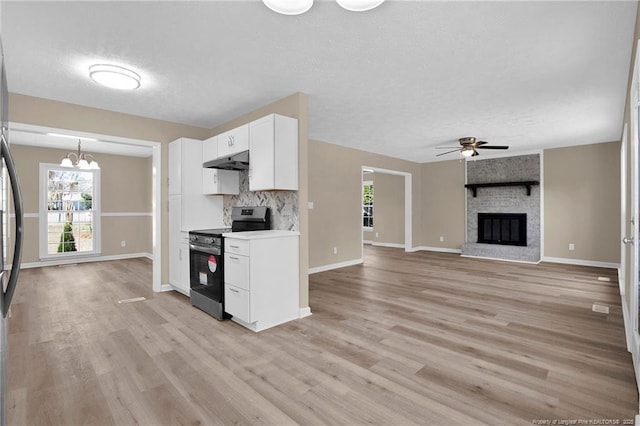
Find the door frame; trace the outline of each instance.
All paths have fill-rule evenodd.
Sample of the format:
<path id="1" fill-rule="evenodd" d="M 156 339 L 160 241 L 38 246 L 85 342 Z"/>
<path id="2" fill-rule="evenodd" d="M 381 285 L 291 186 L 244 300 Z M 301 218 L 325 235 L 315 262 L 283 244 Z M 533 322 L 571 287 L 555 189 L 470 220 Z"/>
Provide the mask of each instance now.
<path id="1" fill-rule="evenodd" d="M 635 62 L 629 92 L 629 126 L 624 128 L 625 133 L 621 142 L 627 148 L 621 156 L 624 165 L 621 169 L 622 179 L 621 196 L 624 203 L 621 217 L 624 222 L 621 226 L 622 236 L 634 237 L 634 244 L 625 244 L 621 241 L 621 271 L 619 277 L 621 284 L 621 293 L 626 336 L 628 349 L 632 356 L 636 382 L 640 391 L 640 335 L 638 331 L 639 311 L 639 270 L 639 249 L 638 232 L 640 192 L 639 150 L 640 122 L 639 112 L 640 102 L 640 54 L 636 54 Z M 640 49 L 640 41 L 637 41 L 637 49 Z M 640 422 L 640 416 L 636 416 L 636 420 Z"/>
<path id="2" fill-rule="evenodd" d="M 404 178 L 404 218 L 405 222 L 404 231 L 404 248 L 405 252 L 413 251 L 412 248 L 412 174 L 407 172 L 381 168 L 372 166 L 362 165 L 360 174 L 361 178 L 361 189 L 362 187 L 364 169 L 371 170 L 375 173 L 379 173 L 403 176 Z M 363 234 L 364 233 L 360 232 L 360 245 L 362 248 L 361 259 L 364 259 Z M 362 217 L 360 220 L 360 225 L 362 225 Z M 362 215 L 361 208 L 360 209 L 360 217 Z"/>
<path id="3" fill-rule="evenodd" d="M 162 237 L 162 229 L 161 225 L 162 221 L 161 185 L 162 179 L 161 173 L 162 151 L 162 144 L 159 142 L 107 135 L 95 133 L 27 124 L 14 122 L 9 123 L 10 132 L 15 131 L 40 134 L 54 133 L 82 137 L 92 138 L 109 143 L 147 147 L 151 149 L 152 157 L 152 249 L 152 288 L 154 292 L 164 291 L 166 286 L 163 286 L 161 282 Z M 88 260 L 105 260 L 99 257 Z M 74 263 L 80 262 L 80 259 L 74 259 Z"/>
<path id="4" fill-rule="evenodd" d="M 621 229 L 620 234 L 623 238 L 628 235 L 628 217 L 627 210 L 629 209 L 628 184 L 629 170 L 633 170 L 633 168 L 628 167 L 629 155 L 628 129 L 629 127 L 627 122 L 625 122 L 621 144 L 620 158 L 621 192 Z M 622 301 L 623 318 L 626 325 L 625 330 L 626 343 L 628 352 L 632 352 L 633 338 L 633 331 L 631 315 L 626 293 L 627 267 L 627 258 L 629 246 L 621 242 L 620 265 L 618 272 L 619 290 Z"/>

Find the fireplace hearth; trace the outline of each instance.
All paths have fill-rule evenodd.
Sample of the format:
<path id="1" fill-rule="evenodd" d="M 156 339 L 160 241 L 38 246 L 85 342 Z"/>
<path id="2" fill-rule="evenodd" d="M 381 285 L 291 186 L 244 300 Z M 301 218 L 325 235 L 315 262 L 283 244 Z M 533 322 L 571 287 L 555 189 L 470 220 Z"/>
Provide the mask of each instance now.
<path id="1" fill-rule="evenodd" d="M 524 213 L 478 213 L 478 243 L 523 246 L 527 246 L 527 215 Z"/>

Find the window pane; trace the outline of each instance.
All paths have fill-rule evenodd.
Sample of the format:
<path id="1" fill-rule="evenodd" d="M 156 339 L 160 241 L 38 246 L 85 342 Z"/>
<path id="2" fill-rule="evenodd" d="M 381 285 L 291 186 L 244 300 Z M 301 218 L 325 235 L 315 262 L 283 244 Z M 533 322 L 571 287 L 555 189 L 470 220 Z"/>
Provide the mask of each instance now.
<path id="1" fill-rule="evenodd" d="M 373 213 L 374 195 L 374 191 L 373 184 L 367 183 L 363 185 L 363 192 L 362 196 L 363 212 L 362 214 L 363 218 L 363 227 L 373 227 Z"/>
<path id="2" fill-rule="evenodd" d="M 93 198 L 94 190 L 93 186 L 94 178 L 93 172 L 72 170 L 72 171 L 51 169 L 48 173 L 47 192 L 47 254 L 78 252 L 90 252 L 94 250 L 93 226 Z"/>

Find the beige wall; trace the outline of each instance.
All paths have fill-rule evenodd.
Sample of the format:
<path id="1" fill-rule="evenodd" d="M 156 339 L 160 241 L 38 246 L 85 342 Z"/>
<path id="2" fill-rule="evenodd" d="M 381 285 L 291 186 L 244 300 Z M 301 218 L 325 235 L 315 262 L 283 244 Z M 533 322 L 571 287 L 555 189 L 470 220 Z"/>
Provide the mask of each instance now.
<path id="1" fill-rule="evenodd" d="M 131 115 L 50 100 L 11 93 L 9 97 L 9 119 L 13 122 L 93 133 L 158 142 L 162 144 L 161 154 L 162 158 L 161 175 L 165 177 L 162 183 L 162 192 L 161 196 L 162 212 L 166 212 L 168 208 L 167 188 L 168 162 L 168 143 L 181 137 L 187 137 L 197 139 L 204 139 L 212 135 L 210 130 Z M 162 250 L 162 283 L 168 283 L 168 216 L 164 213 L 161 218 L 162 226 L 161 246 Z M 149 186 L 149 193 L 153 190 Z"/>
<path id="2" fill-rule="evenodd" d="M 309 266 L 313 268 L 356 260 L 362 257 L 361 186 L 362 166 L 366 166 L 404 172 L 412 174 L 412 237 L 414 247 L 420 239 L 420 164 L 318 141 L 310 140 L 309 145 L 309 201 L 314 203 L 313 209 L 309 211 Z M 333 254 L 333 246 L 338 249 L 337 254 Z"/>
<path id="3" fill-rule="evenodd" d="M 439 162 L 427 163 L 421 165 L 422 206 L 421 219 L 422 224 L 421 245 L 429 247 L 448 249 L 460 249 L 465 240 L 465 231 L 466 227 L 465 218 L 465 162 L 460 160 L 452 160 Z M 444 241 L 440 242 L 440 236 L 444 237 Z"/>
<path id="4" fill-rule="evenodd" d="M 300 239 L 300 284 L 299 307 L 304 308 L 309 306 L 308 292 L 309 244 L 309 224 L 307 204 L 308 198 L 308 178 L 307 174 L 308 166 L 308 99 L 306 94 L 296 93 L 229 121 L 216 127 L 209 132 L 209 137 L 245 124 L 269 114 L 274 113 L 291 117 L 298 119 L 299 161 L 299 183 L 298 200 Z"/>
<path id="5" fill-rule="evenodd" d="M 365 238 L 378 243 L 401 244 L 405 244 L 405 229 L 404 225 L 405 219 L 404 189 L 405 181 L 404 176 L 381 173 L 376 172 L 371 175 L 374 187 L 374 225 L 373 234 L 368 238 L 365 233 Z"/>
<path id="6" fill-rule="evenodd" d="M 103 213 L 139 213 L 150 214 L 146 216 L 119 216 L 102 218 L 101 253 L 105 256 L 152 252 L 151 227 L 151 167 L 152 163 L 150 158 L 128 157 L 104 154 L 94 154 L 101 166 L 101 208 Z M 39 218 L 33 216 L 39 213 L 39 163 L 58 164 L 68 151 L 34 147 L 12 144 L 11 149 L 21 185 L 24 210 L 27 215 L 24 228 L 25 237 L 23 255 L 23 263 L 39 262 Z M 126 247 L 121 247 L 121 240 L 126 241 Z"/>
<path id="7" fill-rule="evenodd" d="M 567 148 L 549 149 L 544 151 L 544 256 L 616 263 L 620 262 L 620 142 L 612 142 Z M 569 243 L 575 244 L 575 251 L 569 251 Z"/>

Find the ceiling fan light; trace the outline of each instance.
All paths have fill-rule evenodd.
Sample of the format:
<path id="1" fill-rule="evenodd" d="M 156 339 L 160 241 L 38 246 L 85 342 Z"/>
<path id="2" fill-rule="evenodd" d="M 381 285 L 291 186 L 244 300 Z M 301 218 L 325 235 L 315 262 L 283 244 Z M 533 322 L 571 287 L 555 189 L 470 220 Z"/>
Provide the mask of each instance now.
<path id="1" fill-rule="evenodd" d="M 97 170 L 100 169 L 98 162 L 97 162 L 94 160 L 92 160 L 89 164 L 89 169 Z"/>
<path id="2" fill-rule="evenodd" d="M 313 0 L 263 0 L 263 3 L 270 9 L 275 12 L 286 15 L 298 15 L 307 12 L 311 8 L 313 4 Z"/>
<path id="3" fill-rule="evenodd" d="M 383 0 L 336 0 L 338 4 L 346 10 L 358 12 L 371 10 L 377 7 L 385 1 Z"/>
<path id="4" fill-rule="evenodd" d="M 474 150 L 472 149 L 464 149 L 461 151 L 461 155 L 465 157 L 469 157 L 473 156 L 474 152 Z"/>
<path id="5" fill-rule="evenodd" d="M 140 75 L 126 68 L 114 65 L 104 64 L 96 64 L 89 67 L 89 75 L 91 79 L 98 83 L 107 87 L 122 90 L 131 90 L 139 88 L 141 79 Z"/>

